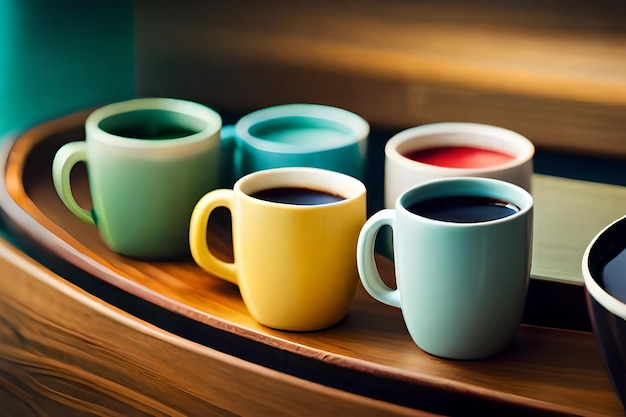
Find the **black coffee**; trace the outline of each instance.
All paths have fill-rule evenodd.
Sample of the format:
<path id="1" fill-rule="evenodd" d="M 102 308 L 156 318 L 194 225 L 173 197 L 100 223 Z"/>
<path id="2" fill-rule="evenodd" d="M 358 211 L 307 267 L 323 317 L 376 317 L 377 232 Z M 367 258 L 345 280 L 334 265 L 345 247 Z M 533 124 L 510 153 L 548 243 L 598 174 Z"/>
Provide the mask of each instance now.
<path id="1" fill-rule="evenodd" d="M 621 301 L 626 302 L 626 249 L 625 242 L 619 242 L 619 243 L 608 249 L 604 257 L 607 261 L 602 268 L 600 278 L 601 276 L 601 284 L 605 289 L 610 294 Z"/>
<path id="2" fill-rule="evenodd" d="M 333 203 L 344 200 L 344 197 L 323 191 L 299 187 L 278 187 L 255 192 L 251 196 L 262 200 L 279 203 L 299 205 L 317 205 Z"/>
<path id="3" fill-rule="evenodd" d="M 436 220 L 458 223 L 473 223 L 489 221 L 504 218 L 520 211 L 519 207 L 510 202 L 494 198 L 479 196 L 447 196 L 430 199 L 418 202 L 408 207 L 409 211 L 420 216 Z"/>

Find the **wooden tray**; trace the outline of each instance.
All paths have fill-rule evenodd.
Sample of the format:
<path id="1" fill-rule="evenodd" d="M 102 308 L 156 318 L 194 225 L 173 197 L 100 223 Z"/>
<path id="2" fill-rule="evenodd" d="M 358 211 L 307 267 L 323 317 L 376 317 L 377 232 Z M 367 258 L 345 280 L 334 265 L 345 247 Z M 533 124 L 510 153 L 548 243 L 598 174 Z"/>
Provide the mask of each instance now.
<path id="1" fill-rule="evenodd" d="M 90 111 L 83 111 L 35 127 L 5 144 L 4 166 L 0 167 L 5 174 L 0 191 L 0 208 L 7 224 L 20 238 L 56 255 L 93 276 L 144 300 L 192 320 L 276 349 L 337 367 L 345 372 L 345 377 L 357 383 L 360 377 L 373 376 L 406 389 L 406 399 L 417 393 L 433 395 L 444 392 L 450 403 L 482 405 L 487 410 L 490 404 L 497 404 L 498 410 L 517 410 L 580 414 L 613 414 L 623 412 L 602 364 L 593 334 L 589 333 L 522 325 L 512 346 L 507 351 L 488 360 L 469 362 L 443 360 L 424 353 L 410 339 L 398 309 L 386 306 L 370 298 L 360 286 L 348 317 L 336 326 L 323 331 L 303 333 L 284 332 L 266 328 L 253 320 L 244 306 L 237 287 L 214 277 L 199 269 L 191 259 L 179 262 L 143 262 L 116 255 L 103 244 L 95 228 L 84 223 L 70 213 L 56 195 L 51 178 L 51 162 L 56 150 L 65 142 L 83 139 L 83 122 Z M 210 226 L 214 248 L 226 258 L 231 258 L 227 216 L 215 216 Z M 85 204 L 89 202 L 85 169 L 78 167 L 73 174 L 77 198 Z M 381 270 L 387 280 L 393 280 L 392 264 L 385 258 L 378 258 Z M 431 411 L 446 413 L 451 405 L 435 401 Z"/>
<path id="2" fill-rule="evenodd" d="M 357 395 L 336 387 L 326 386 L 257 364 L 177 336 L 119 309 L 84 291 L 25 255 L 22 251 L 0 238 L 0 380 L 0 416 L 27 417 L 58 416 L 90 416 L 175 417 L 196 416 L 299 417 L 311 415 L 325 416 L 330 415 L 368 417 L 423 417 L 436 415 L 388 402 Z M 96 279 L 82 273 L 82 278 Z"/>

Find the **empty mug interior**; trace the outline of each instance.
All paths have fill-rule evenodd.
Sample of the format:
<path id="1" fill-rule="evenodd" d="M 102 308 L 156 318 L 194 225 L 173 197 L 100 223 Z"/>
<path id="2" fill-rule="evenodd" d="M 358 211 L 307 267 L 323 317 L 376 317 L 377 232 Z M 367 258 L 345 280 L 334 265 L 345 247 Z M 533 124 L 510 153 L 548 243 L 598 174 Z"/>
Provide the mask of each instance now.
<path id="1" fill-rule="evenodd" d="M 208 125 L 206 121 L 192 115 L 165 109 L 138 109 L 115 114 L 104 118 L 97 124 L 100 129 L 112 135 L 125 138 L 152 140 L 159 140 L 178 139 L 196 134 L 206 129 Z"/>

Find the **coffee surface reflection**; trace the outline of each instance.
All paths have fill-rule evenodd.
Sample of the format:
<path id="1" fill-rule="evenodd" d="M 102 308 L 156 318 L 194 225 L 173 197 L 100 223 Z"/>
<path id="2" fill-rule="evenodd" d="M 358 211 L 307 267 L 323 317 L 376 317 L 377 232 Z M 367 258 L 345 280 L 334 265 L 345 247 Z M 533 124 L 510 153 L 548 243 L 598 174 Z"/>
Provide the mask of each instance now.
<path id="1" fill-rule="evenodd" d="M 259 191 L 251 194 L 252 197 L 271 202 L 287 204 L 302 205 L 317 205 L 334 203 L 345 199 L 342 196 L 324 191 L 301 187 L 277 187 Z"/>
<path id="2" fill-rule="evenodd" d="M 406 208 L 413 213 L 430 219 L 448 222 L 461 223 L 473 223 L 491 221 L 507 217 L 516 213 L 520 210 L 515 204 L 495 198 L 476 196 L 446 196 L 420 201 Z"/>
<path id="3" fill-rule="evenodd" d="M 621 242 L 620 244 L 610 248 L 605 256 L 606 262 L 602 268 L 601 275 L 601 283 L 607 292 L 616 298 L 623 302 L 626 302 L 626 242 Z"/>

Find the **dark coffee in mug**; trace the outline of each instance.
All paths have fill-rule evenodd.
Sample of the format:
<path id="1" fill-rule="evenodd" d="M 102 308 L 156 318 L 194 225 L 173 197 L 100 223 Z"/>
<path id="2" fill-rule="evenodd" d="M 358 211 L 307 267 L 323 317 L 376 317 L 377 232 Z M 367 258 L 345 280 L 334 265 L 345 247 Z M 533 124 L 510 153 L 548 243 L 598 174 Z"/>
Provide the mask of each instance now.
<path id="1" fill-rule="evenodd" d="M 450 196 L 438 197 L 417 202 L 407 207 L 409 211 L 420 216 L 441 221 L 459 223 L 475 223 L 495 220 L 507 217 L 520 211 L 519 207 L 510 202 L 490 197 L 480 196 L 460 195 L 458 196 Z"/>
<path id="2" fill-rule="evenodd" d="M 251 194 L 252 197 L 270 202 L 299 205 L 317 205 L 333 203 L 346 199 L 339 195 L 323 191 L 300 187 L 277 187 L 259 191 Z"/>
<path id="3" fill-rule="evenodd" d="M 626 302 L 626 241 L 614 242 L 612 246 L 608 248 L 602 259 L 602 268 L 600 274 L 600 283 L 609 294 L 623 302 Z"/>

